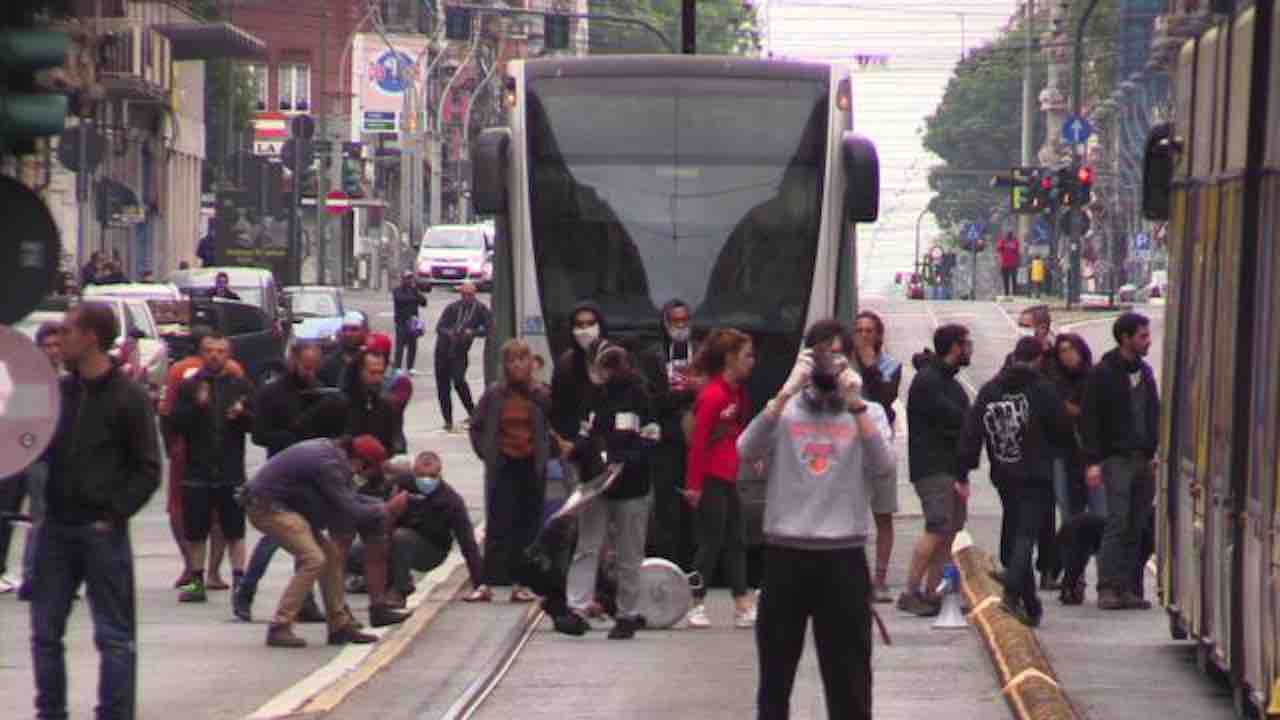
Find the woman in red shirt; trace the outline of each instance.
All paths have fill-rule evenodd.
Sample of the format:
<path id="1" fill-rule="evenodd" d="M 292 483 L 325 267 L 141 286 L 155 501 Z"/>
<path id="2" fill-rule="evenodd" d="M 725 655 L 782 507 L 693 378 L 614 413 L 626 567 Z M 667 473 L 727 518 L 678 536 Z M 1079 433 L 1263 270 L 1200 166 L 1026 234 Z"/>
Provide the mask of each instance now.
<path id="1" fill-rule="evenodd" d="M 742 504 L 736 484 L 739 463 L 736 443 L 748 420 L 749 404 L 744 385 L 756 363 L 752 341 L 745 333 L 732 329 L 719 329 L 712 332 L 692 362 L 696 374 L 709 378 L 695 402 L 693 429 L 689 446 L 684 495 L 696 512 L 697 551 L 693 565 L 703 578 L 703 584 L 694 591 L 695 605 L 686 617 L 689 627 L 702 628 L 711 626 L 704 605 L 707 584 L 714 575 L 722 552 L 725 560 L 725 569 L 735 601 L 735 626 L 746 629 L 754 626 L 756 611 L 746 585 L 746 530 Z"/>

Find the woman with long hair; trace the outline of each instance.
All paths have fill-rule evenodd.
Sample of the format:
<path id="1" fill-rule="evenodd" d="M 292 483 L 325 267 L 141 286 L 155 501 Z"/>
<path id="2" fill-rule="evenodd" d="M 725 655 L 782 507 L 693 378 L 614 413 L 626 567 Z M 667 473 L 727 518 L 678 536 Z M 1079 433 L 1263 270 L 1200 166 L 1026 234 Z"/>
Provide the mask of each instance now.
<path id="1" fill-rule="evenodd" d="M 735 329 L 717 329 L 710 334 L 693 360 L 694 372 L 709 379 L 695 402 L 693 430 L 690 439 L 686 472 L 685 497 L 696 513 L 696 534 L 698 546 L 693 565 L 704 581 L 695 591 L 695 604 L 686 618 L 691 628 L 710 627 L 704 604 L 706 585 L 713 578 L 723 551 L 726 572 L 735 603 L 735 627 L 746 628 L 754 627 L 756 612 L 747 588 L 745 516 L 736 482 L 739 464 L 736 442 L 747 423 L 750 404 L 744 387 L 755 364 L 753 343 L 748 335 Z"/>
<path id="2" fill-rule="evenodd" d="M 1063 333 L 1056 336 L 1048 369 L 1049 376 L 1054 381 L 1074 429 L 1073 444 L 1059 449 L 1058 458 L 1055 462 L 1054 487 L 1057 505 L 1065 520 L 1086 507 L 1095 514 L 1105 514 L 1105 493 L 1096 491 L 1085 493 L 1084 465 L 1079 437 L 1079 424 L 1085 384 L 1092 367 L 1092 356 L 1090 348 L 1084 338 L 1075 333 Z"/>

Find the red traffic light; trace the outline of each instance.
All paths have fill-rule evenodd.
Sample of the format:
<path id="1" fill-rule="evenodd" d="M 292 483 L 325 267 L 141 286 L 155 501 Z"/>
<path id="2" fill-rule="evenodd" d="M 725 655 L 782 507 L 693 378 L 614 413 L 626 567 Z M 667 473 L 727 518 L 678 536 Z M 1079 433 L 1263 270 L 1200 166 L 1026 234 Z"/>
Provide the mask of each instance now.
<path id="1" fill-rule="evenodd" d="M 1077 179 L 1080 184 L 1085 185 L 1091 185 L 1093 178 L 1093 170 L 1089 167 L 1081 167 L 1077 174 Z"/>
<path id="2" fill-rule="evenodd" d="M 1047 190 L 1052 190 L 1054 183 L 1053 176 L 1046 176 L 1041 179 L 1041 185 L 1042 189 Z"/>

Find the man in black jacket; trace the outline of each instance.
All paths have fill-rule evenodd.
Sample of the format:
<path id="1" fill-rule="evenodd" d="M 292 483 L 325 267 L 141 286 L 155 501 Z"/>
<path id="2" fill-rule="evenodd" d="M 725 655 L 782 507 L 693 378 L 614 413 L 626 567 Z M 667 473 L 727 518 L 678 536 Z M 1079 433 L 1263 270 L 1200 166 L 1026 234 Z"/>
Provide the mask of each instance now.
<path id="1" fill-rule="evenodd" d="M 1112 326 L 1117 347 L 1103 356 L 1090 374 L 1085 388 L 1080 426 L 1087 470 L 1086 482 L 1090 489 L 1105 486 L 1107 517 L 1099 562 L 1098 608 L 1110 610 L 1151 608 L 1150 602 L 1139 597 L 1132 591 L 1132 575 L 1138 560 L 1142 529 L 1148 524 L 1155 496 L 1155 455 L 1159 423 L 1159 397 L 1152 368 L 1143 360 L 1151 345 L 1149 318 L 1132 312 L 1120 316 Z"/>
<path id="2" fill-rule="evenodd" d="M 245 482 L 245 435 L 253 427 L 253 388 L 245 378 L 225 372 L 231 343 L 220 331 L 212 330 L 201 339 L 199 350 L 203 364 L 201 370 L 181 384 L 170 420 L 173 426 L 184 438 L 187 450 L 183 490 L 183 508 L 191 581 L 179 588 L 179 602 L 205 602 L 207 598 L 204 582 L 204 556 L 213 514 L 216 509 L 229 550 L 233 573 L 233 589 L 238 588 L 243 577 L 245 564 L 245 519 L 243 510 L 235 499 L 235 490 Z"/>
<path id="3" fill-rule="evenodd" d="M 1071 432 L 1070 423 L 1053 383 L 1040 373 L 1044 347 L 1037 338 L 1024 337 L 1017 344 L 1010 364 L 981 388 L 966 421 L 960 447 L 960 467 L 966 471 L 977 469 L 984 444 L 991 463 L 990 475 L 1002 501 L 1001 561 L 1006 566 L 1004 604 L 1006 609 L 1028 625 L 1037 626 L 1044 611 L 1037 595 L 1031 564 L 1031 555 L 1043 521 L 1053 506 L 1052 469 L 1052 448 Z"/>
<path id="4" fill-rule="evenodd" d="M 127 521 L 146 504 L 160 484 L 161 463 L 154 412 L 147 392 L 124 375 L 107 355 L 120 331 L 114 312 L 105 305 L 81 304 L 68 311 L 63 324 L 63 357 L 73 373 L 60 381 L 61 414 L 50 452 L 46 516 L 38 531 L 31 596 L 32 647 L 38 717 L 67 717 L 67 684 L 63 638 L 74 595 L 85 582 L 95 629 L 95 641 L 101 656 L 98 717 L 105 720 L 130 720 L 136 715 L 136 628 L 133 562 Z"/>
<path id="5" fill-rule="evenodd" d="M 395 350 L 393 367 L 397 369 L 407 369 L 410 375 L 416 375 L 415 366 L 419 338 L 422 334 L 419 315 L 419 308 L 427 306 L 427 297 L 418 290 L 413 271 L 407 271 L 403 274 L 401 284 L 392 291 L 392 295 L 395 329 Z M 407 364 L 404 362 L 407 350 Z M 413 326 L 417 320 L 417 329 Z"/>
<path id="6" fill-rule="evenodd" d="M 366 434 L 373 435 L 391 452 L 403 452 L 404 448 L 400 446 L 402 416 L 399 410 L 392 406 L 382 391 L 387 365 L 387 358 L 380 353 L 363 350 L 357 354 L 353 363 L 348 370 L 342 386 L 349 403 L 349 413 L 346 434 L 354 436 Z"/>
<path id="7" fill-rule="evenodd" d="M 437 324 L 434 357 L 436 382 L 439 402 L 447 433 L 453 430 L 452 393 L 455 389 L 469 417 L 474 413 L 474 403 L 466 376 L 469 352 L 474 338 L 486 336 L 491 322 L 491 311 L 476 299 L 476 287 L 469 282 L 461 285 L 459 289 L 460 298 L 446 307 Z"/>
<path id="8" fill-rule="evenodd" d="M 361 311 L 349 311 L 344 315 L 339 334 L 339 347 L 326 357 L 317 375 L 318 380 L 322 385 L 336 388 L 341 387 L 347 371 L 365 344 L 369 331 L 368 317 Z"/>
<path id="9" fill-rule="evenodd" d="M 654 500 L 653 516 L 654 520 L 652 543 L 658 555 L 687 568 L 692 559 L 692 512 L 681 493 L 684 476 L 687 448 L 682 423 L 684 416 L 691 411 L 697 392 L 696 385 L 688 373 L 695 349 L 691 336 L 689 307 L 684 301 L 676 299 L 668 302 L 663 308 L 663 341 L 640 358 L 653 396 L 653 408 L 661 429 L 661 439 L 652 456 Z"/>
<path id="10" fill-rule="evenodd" d="M 969 365 L 973 346 L 968 329 L 962 325 L 948 324 L 938 328 L 934 335 L 934 352 L 918 356 L 917 373 L 909 388 L 907 404 L 909 467 L 911 481 L 921 501 L 925 520 L 925 532 L 916 544 L 909 570 L 907 586 L 898 599 L 897 608 L 921 616 L 937 615 L 941 602 L 927 595 L 927 590 L 937 587 L 955 534 L 965 526 L 969 488 L 967 474 L 959 466 L 959 441 L 970 404 L 969 397 L 955 377 L 961 368 Z"/>

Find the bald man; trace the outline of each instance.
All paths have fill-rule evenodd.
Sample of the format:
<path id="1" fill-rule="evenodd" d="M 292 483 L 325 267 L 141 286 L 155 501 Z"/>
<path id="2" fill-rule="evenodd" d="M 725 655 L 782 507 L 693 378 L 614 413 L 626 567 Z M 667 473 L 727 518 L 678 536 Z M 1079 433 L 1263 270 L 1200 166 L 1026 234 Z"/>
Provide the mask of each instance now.
<path id="1" fill-rule="evenodd" d="M 446 432 L 453 432 L 452 392 L 456 390 L 469 418 L 474 409 L 474 402 L 465 376 L 468 364 L 468 355 L 474 338 L 486 336 L 491 323 L 491 314 L 489 309 L 476 299 L 476 287 L 468 281 L 459 287 L 460 299 L 447 306 L 443 312 L 437 325 L 434 361 L 438 396 Z"/>

